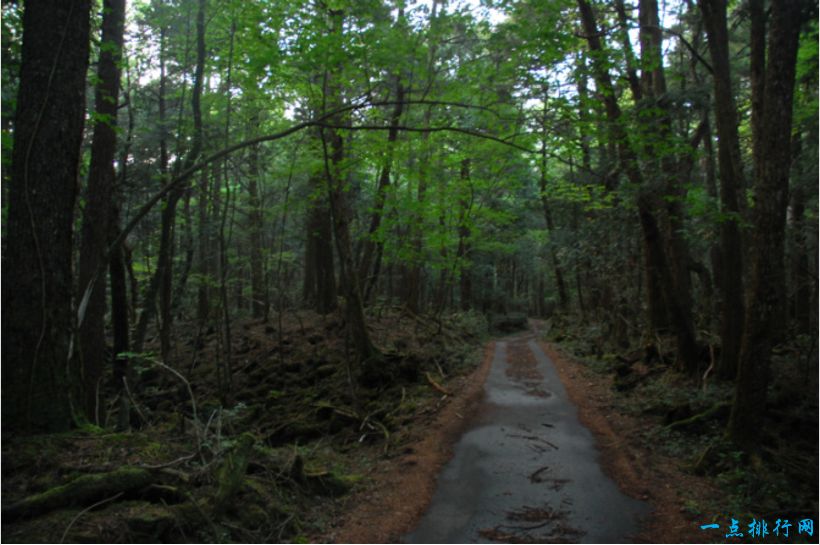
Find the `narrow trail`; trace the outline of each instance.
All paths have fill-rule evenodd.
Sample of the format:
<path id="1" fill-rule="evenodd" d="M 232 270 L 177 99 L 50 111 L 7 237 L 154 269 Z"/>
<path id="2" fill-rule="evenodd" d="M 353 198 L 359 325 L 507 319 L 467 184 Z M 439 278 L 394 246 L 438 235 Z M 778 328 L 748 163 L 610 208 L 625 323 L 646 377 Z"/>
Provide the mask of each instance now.
<path id="1" fill-rule="evenodd" d="M 649 511 L 648 505 L 624 495 L 601 468 L 592 434 L 580 423 L 575 406 L 571 403 L 551 361 L 538 344 L 534 331 L 497 341 L 489 376 L 484 387 L 484 398 L 465 432 L 453 449 L 453 457 L 442 470 L 431 503 L 415 529 L 403 538 L 407 543 L 576 542 L 628 542 L 638 530 L 639 519 Z"/>

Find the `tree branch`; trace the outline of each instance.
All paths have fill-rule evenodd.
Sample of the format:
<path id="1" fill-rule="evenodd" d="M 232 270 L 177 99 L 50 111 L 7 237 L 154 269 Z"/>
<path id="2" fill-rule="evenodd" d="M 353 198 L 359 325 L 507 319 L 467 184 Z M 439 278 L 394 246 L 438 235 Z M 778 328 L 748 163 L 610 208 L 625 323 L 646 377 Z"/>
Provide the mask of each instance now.
<path id="1" fill-rule="evenodd" d="M 194 174 L 211 163 L 242 149 L 262 143 L 281 139 L 307 128 L 315 126 L 328 126 L 325 122 L 337 115 L 370 107 L 394 106 L 400 102 L 406 105 L 419 104 L 434 106 L 445 106 L 486 111 L 500 118 L 501 114 L 485 106 L 458 102 L 418 99 L 400 101 L 380 101 L 351 104 L 323 114 L 313 119 L 299 123 L 279 132 L 242 141 L 214 153 L 185 168 L 173 177 L 137 211 L 110 245 L 101 264 L 82 295 L 78 309 L 78 327 L 83 321 L 88 299 L 96 281 L 107 265 L 110 256 L 115 248 L 124 241 L 127 236 L 161 199 L 190 178 Z M 532 151 L 523 147 L 497 137 L 476 131 L 452 127 L 446 128 L 432 128 L 432 132 L 448 130 L 488 139 L 526 151 Z M 406 127 L 401 130 L 413 130 L 417 131 L 430 130 Z M 390 127 L 375 127 L 371 129 L 386 130 Z M 349 129 L 354 127 L 339 127 Z"/>

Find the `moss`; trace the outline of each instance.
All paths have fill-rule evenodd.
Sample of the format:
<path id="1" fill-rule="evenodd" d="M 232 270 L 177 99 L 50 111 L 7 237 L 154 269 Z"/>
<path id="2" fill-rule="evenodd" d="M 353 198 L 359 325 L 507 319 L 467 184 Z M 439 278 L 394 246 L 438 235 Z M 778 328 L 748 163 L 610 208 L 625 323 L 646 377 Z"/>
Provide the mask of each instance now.
<path id="1" fill-rule="evenodd" d="M 63 507 L 84 506 L 121 492 L 128 492 L 144 488 L 151 483 L 152 478 L 149 472 L 142 469 L 130 467 L 125 467 L 115 471 L 81 476 L 62 485 L 51 488 L 41 493 L 30 496 L 14 504 L 3 508 L 2 513 L 4 518 L 8 520 L 34 516 Z"/>
<path id="2" fill-rule="evenodd" d="M 348 474 L 350 475 L 339 474 L 333 471 L 322 471 L 318 472 L 304 472 L 305 482 L 309 489 L 318 495 L 334 497 L 339 497 L 348 493 L 356 484 L 362 480 L 361 475 Z"/>
<path id="3" fill-rule="evenodd" d="M 141 542 L 164 541 L 164 538 L 176 523 L 175 516 L 170 510 L 163 506 L 156 506 L 151 504 L 145 503 L 132 511 L 125 520 L 129 533 L 128 540 L 132 542 Z"/>
<path id="4" fill-rule="evenodd" d="M 229 502 L 242 486 L 249 461 L 256 439 L 252 434 L 246 432 L 241 435 L 233 449 L 227 455 L 218 472 L 218 489 L 214 504 L 214 511 L 218 513 L 223 511 L 227 506 Z"/>

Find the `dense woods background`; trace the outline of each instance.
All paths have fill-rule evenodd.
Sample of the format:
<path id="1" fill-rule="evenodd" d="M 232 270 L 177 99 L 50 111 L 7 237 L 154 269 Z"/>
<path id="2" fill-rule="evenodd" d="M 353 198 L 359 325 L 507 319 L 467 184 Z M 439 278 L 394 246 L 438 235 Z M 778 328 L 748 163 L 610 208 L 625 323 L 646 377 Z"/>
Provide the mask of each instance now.
<path id="1" fill-rule="evenodd" d="M 360 1 L 108 0 L 2 1 L 2 118 L 3 182 L 2 425 L 4 435 L 63 431 L 86 423 L 123 429 L 146 424 L 133 406 L 145 368 L 160 363 L 169 382 L 190 378 L 189 350 L 212 347 L 197 363 L 216 382 L 212 403 L 228 410 L 245 399 L 236 379 L 243 324 L 267 324 L 273 338 L 297 322 L 303 309 L 342 317 L 346 372 L 361 384 L 387 385 L 396 379 L 394 354 L 378 326 L 385 309 L 395 309 L 441 330 L 464 316 L 522 314 L 551 319 L 553 331 L 599 358 L 657 358 L 699 388 L 720 383 L 731 411 L 724 428 L 734 448 L 755 451 L 781 402 L 800 409 L 805 419 L 817 419 L 818 121 L 817 3 L 809 0 L 615 0 Z"/>

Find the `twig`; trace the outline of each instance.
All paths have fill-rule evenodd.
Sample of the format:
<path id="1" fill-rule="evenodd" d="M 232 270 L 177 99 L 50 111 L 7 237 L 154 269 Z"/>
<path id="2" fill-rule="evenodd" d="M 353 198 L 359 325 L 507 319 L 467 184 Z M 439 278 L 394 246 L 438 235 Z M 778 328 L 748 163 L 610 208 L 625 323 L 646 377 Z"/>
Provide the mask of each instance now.
<path id="1" fill-rule="evenodd" d="M 110 502 L 115 500 L 124 494 L 124 492 L 120 492 L 115 495 L 95 503 L 88 507 L 84 509 L 73 518 L 66 528 L 61 537 L 60 542 L 62 544 L 71 528 L 74 524 L 82 515 L 95 508 L 106 503 Z"/>
<path id="2" fill-rule="evenodd" d="M 546 465 L 536 470 L 536 471 L 530 474 L 529 478 L 531 482 L 541 482 L 540 478 L 540 474 L 544 472 L 549 470 L 551 468 L 547 465 Z"/>
<path id="3" fill-rule="evenodd" d="M 702 377 L 702 388 L 705 393 L 707 389 L 707 379 L 710 373 L 714 369 L 715 363 L 714 346 L 711 342 L 709 345 L 710 360 L 710 364 L 704 373 Z"/>
<path id="4" fill-rule="evenodd" d="M 496 526 L 496 529 L 502 528 L 506 528 L 514 530 L 528 531 L 541 528 L 551 523 L 553 521 L 549 520 L 545 522 L 537 525 L 531 526 L 522 526 L 502 525 Z"/>
<path id="5" fill-rule="evenodd" d="M 214 535 L 216 542 L 220 542 L 219 534 L 216 526 L 212 518 L 207 515 L 199 504 L 195 499 L 189 492 L 185 494 L 189 501 L 207 524 L 209 525 Z"/>
<path id="6" fill-rule="evenodd" d="M 149 422 L 145 416 L 140 409 L 138 404 L 133 397 L 130 390 L 126 377 L 122 378 L 126 393 L 132 405 L 141 419 L 147 425 Z"/>
<path id="7" fill-rule="evenodd" d="M 197 442 L 197 448 L 198 452 L 201 452 L 202 442 L 199 428 L 197 426 L 199 422 L 198 418 L 196 402 L 190 383 L 182 374 L 169 366 L 158 360 L 154 360 L 154 363 L 167 370 L 180 379 L 185 385 L 191 400 L 192 408 L 192 416 L 195 424 L 194 426 Z"/>
<path id="8" fill-rule="evenodd" d="M 433 388 L 437 391 L 445 395 L 451 395 L 449 391 L 435 381 L 431 376 L 429 372 L 426 372 L 425 374 L 428 381 Z"/>
<path id="9" fill-rule="evenodd" d="M 153 470 L 166 468 L 191 459 L 195 457 L 197 453 L 194 453 L 189 455 L 183 456 L 172 461 L 167 463 L 152 465 L 138 465 L 139 468 Z"/>

